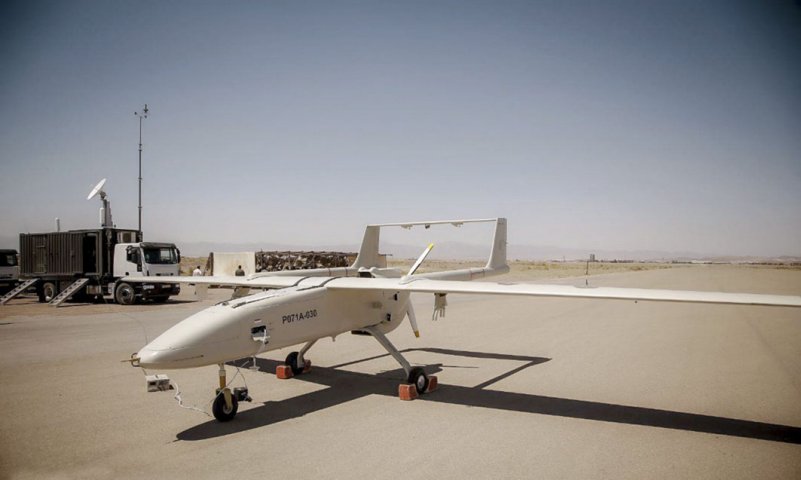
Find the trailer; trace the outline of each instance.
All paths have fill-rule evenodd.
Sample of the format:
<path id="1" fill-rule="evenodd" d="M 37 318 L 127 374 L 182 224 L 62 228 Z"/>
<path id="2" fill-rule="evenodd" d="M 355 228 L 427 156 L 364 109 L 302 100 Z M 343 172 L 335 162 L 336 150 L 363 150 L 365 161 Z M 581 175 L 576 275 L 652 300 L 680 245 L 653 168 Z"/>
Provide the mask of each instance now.
<path id="1" fill-rule="evenodd" d="M 105 298 L 127 305 L 144 300 L 163 302 L 180 292 L 179 284 L 143 284 L 123 282 L 122 278 L 130 276 L 179 276 L 180 252 L 173 243 L 141 242 L 141 233 L 136 230 L 102 227 L 104 228 L 58 232 L 20 234 L 20 280 L 35 286 L 39 301 L 58 305 L 72 296 L 87 300 Z"/>

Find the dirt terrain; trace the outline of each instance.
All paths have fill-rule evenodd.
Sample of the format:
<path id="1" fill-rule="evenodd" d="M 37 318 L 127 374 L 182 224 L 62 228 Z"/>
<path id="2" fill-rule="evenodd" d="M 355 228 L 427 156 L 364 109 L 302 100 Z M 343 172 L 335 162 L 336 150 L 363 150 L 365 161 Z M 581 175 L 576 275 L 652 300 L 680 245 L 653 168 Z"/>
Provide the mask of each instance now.
<path id="1" fill-rule="evenodd" d="M 422 338 L 415 338 L 406 322 L 388 336 L 412 363 L 439 377 L 440 388 L 412 402 L 399 401 L 397 391 L 404 374 L 374 339 L 346 334 L 318 341 L 309 353 L 312 371 L 292 380 L 278 380 L 273 372 L 291 349 L 266 352 L 257 358 L 258 369 L 228 367 L 237 387 L 247 383 L 254 403 L 243 403 L 235 420 L 222 425 L 208 416 L 217 380 L 216 366 L 153 373 L 167 373 L 179 389 L 147 394 L 142 370 L 121 361 L 182 319 L 231 295 L 227 289 L 209 290 L 209 298 L 197 302 L 189 288 L 163 305 L 72 305 L 56 308 L 26 300 L 0 309 L 0 380 L 10 394 L 0 397 L 0 479 L 276 478 L 410 479 L 517 478 L 600 478 L 788 479 L 801 477 L 801 308 L 449 295 L 447 316 L 431 322 L 433 295 L 413 296 Z M 636 264 L 611 273 L 558 277 L 582 266 L 515 265 L 511 274 L 496 279 L 505 282 L 517 276 L 544 283 L 801 295 L 801 270 L 727 265 L 698 265 L 636 270 Z"/>

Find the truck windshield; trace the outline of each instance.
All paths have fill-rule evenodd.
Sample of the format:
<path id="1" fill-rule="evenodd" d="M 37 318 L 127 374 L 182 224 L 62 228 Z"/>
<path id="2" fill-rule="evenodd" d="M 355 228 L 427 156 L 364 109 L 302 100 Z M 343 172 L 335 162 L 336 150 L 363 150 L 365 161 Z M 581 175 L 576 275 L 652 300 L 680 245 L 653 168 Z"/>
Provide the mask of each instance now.
<path id="1" fill-rule="evenodd" d="M 0 267 L 4 267 L 15 266 L 17 265 L 17 258 L 15 253 L 8 253 L 4 252 L 0 254 Z"/>
<path id="2" fill-rule="evenodd" d="M 174 264 L 178 263 L 178 255 L 176 249 L 173 247 L 164 247 L 160 248 L 143 248 L 144 253 L 145 263 L 150 264 Z"/>

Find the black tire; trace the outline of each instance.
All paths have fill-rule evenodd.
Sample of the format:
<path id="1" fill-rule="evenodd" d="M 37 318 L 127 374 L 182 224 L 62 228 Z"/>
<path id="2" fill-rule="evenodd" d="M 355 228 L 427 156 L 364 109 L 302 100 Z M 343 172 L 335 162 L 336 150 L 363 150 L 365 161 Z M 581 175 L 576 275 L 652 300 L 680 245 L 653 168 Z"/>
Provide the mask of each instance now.
<path id="1" fill-rule="evenodd" d="M 115 300 L 118 304 L 125 305 L 131 305 L 135 303 L 136 299 L 135 291 L 133 287 L 127 283 L 123 282 L 119 283 L 115 289 Z"/>
<path id="2" fill-rule="evenodd" d="M 45 282 L 42 287 L 42 301 L 47 303 L 53 300 L 58 294 L 58 289 L 56 284 L 52 282 Z"/>
<path id="3" fill-rule="evenodd" d="M 408 379 L 408 383 L 413 384 L 417 390 L 418 394 L 422 394 L 426 392 L 429 384 L 429 380 L 423 369 L 420 367 L 414 367 L 410 372 Z"/>
<path id="4" fill-rule="evenodd" d="M 232 407 L 229 411 L 227 407 L 224 394 L 220 393 L 215 399 L 212 406 L 212 411 L 215 418 L 221 422 L 226 422 L 232 420 L 236 414 L 238 409 L 238 400 L 231 394 Z"/>
<path id="5" fill-rule="evenodd" d="M 298 362 L 299 352 L 295 351 L 290 353 L 286 358 L 285 365 L 290 366 L 291 369 L 294 375 L 298 375 L 302 373 L 304 368 L 302 366 L 298 366 Z"/>

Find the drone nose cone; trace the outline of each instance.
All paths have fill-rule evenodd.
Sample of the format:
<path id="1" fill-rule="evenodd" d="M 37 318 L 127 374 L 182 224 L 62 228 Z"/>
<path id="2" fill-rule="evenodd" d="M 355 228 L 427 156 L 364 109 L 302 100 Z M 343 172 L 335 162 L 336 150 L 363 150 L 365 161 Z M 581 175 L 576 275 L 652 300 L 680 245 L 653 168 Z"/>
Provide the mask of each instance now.
<path id="1" fill-rule="evenodd" d="M 186 347 L 182 348 L 175 348 L 157 349 L 150 344 L 142 349 L 137 353 L 139 367 L 148 368 L 171 369 L 180 368 L 188 368 L 205 365 L 203 352 L 198 349 Z"/>
<path id="2" fill-rule="evenodd" d="M 157 368 L 161 366 L 160 352 L 152 350 L 144 346 L 135 356 L 139 359 L 138 362 L 139 366 L 146 368 Z"/>
<path id="3" fill-rule="evenodd" d="M 152 343 L 141 349 L 137 354 L 139 361 L 139 365 L 144 368 L 174 368 L 180 359 L 180 354 L 183 349 L 157 349 L 152 347 Z"/>
<path id="4" fill-rule="evenodd" d="M 145 346 L 137 353 L 139 365 L 145 368 L 162 369 L 175 369 L 190 368 L 219 363 L 250 355 L 255 345 L 248 328 L 241 328 L 238 317 L 232 314 L 224 307 L 215 306 L 197 313 L 178 323 Z"/>

